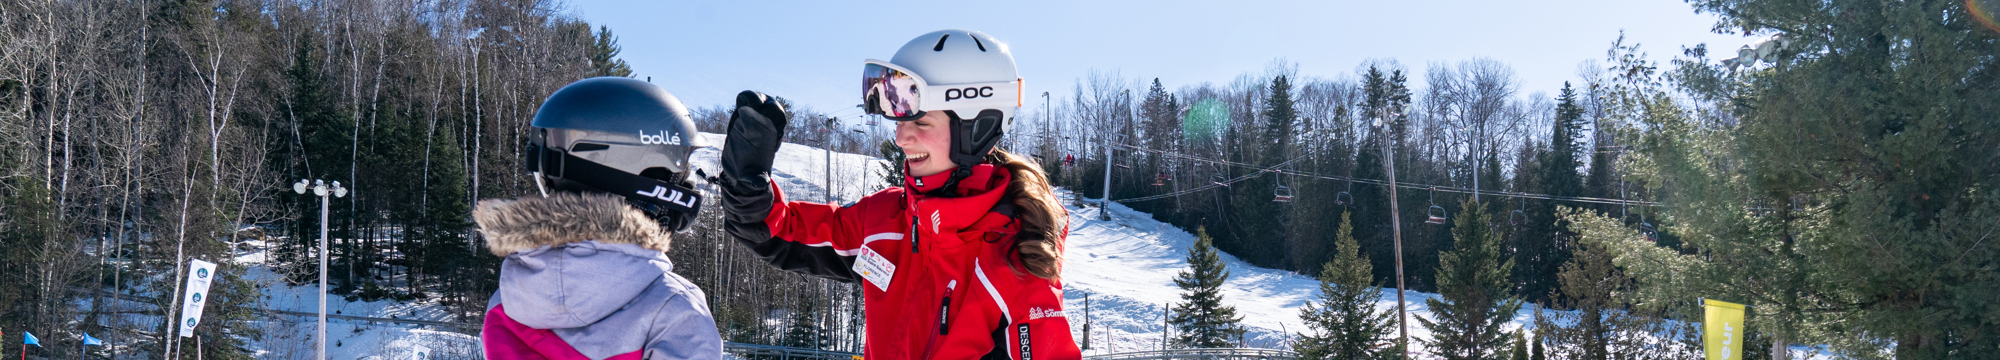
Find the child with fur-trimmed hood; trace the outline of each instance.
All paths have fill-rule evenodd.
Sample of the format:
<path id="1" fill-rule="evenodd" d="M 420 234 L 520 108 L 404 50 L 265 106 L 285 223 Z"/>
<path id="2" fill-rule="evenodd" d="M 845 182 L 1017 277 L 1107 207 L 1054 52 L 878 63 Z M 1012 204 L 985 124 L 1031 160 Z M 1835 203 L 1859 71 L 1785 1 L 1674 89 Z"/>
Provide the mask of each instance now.
<path id="1" fill-rule="evenodd" d="M 571 192 L 542 197 L 532 195 L 514 200 L 488 200 L 480 202 L 474 217 L 492 253 L 505 257 L 500 273 L 500 289 L 491 300 L 482 336 L 489 359 L 671 359 L 720 357 L 721 342 L 702 290 L 672 271 L 673 265 L 666 255 L 670 244 L 669 235 L 654 221 L 616 195 Z"/>
<path id="2" fill-rule="evenodd" d="M 597 77 L 572 83 L 552 94 L 537 111 L 524 152 L 524 164 L 539 193 L 511 200 L 481 200 L 472 215 L 492 254 L 506 258 L 501 265 L 498 291 L 490 300 L 481 337 L 487 359 L 714 359 L 722 357 L 722 343 L 702 290 L 674 272 L 668 255 L 671 232 L 688 229 L 699 213 L 701 193 L 691 188 L 689 155 L 702 145 L 684 106 L 670 94 L 648 82 L 622 77 Z"/>

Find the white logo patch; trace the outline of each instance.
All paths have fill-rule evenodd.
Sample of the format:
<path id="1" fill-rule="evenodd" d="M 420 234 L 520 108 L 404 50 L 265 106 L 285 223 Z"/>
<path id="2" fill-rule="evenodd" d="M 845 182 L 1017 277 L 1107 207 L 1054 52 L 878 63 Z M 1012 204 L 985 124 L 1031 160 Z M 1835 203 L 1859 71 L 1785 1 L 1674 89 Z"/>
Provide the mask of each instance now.
<path id="1" fill-rule="evenodd" d="M 672 134 L 663 130 L 657 135 L 649 135 L 644 133 L 644 130 L 640 130 L 638 134 L 641 144 L 646 145 L 682 145 L 682 140 L 679 134 Z"/>
<path id="2" fill-rule="evenodd" d="M 930 219 L 932 223 L 933 232 L 938 234 L 941 230 L 939 229 L 941 218 L 939 211 L 934 210 L 933 214 L 931 214 Z"/>
<path id="3" fill-rule="evenodd" d="M 1036 307 L 1030 307 L 1030 313 L 1029 320 L 1034 320 L 1053 317 L 1065 317 L 1064 311 L 1059 309 L 1047 309 Z"/>

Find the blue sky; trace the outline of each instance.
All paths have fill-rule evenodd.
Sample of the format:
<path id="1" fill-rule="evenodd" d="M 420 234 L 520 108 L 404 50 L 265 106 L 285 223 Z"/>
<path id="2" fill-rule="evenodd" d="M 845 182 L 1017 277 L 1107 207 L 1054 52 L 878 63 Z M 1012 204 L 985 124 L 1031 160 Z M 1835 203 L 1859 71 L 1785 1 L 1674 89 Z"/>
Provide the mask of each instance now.
<path id="1" fill-rule="evenodd" d="M 1418 88 L 1426 65 L 1487 57 L 1510 65 L 1522 82 L 1522 96 L 1539 90 L 1553 94 L 1565 81 L 1576 81 L 1579 63 L 1602 58 L 1621 30 L 1657 60 L 1668 60 L 1684 47 L 1706 42 L 1710 49 L 1733 49 L 1756 39 L 1709 32 L 1716 19 L 1677 0 L 1464 1 L 1460 0 L 1378 1 L 1038 1 L 638 1 L 572 0 L 571 11 L 592 24 L 610 26 L 625 51 L 621 54 L 637 75 L 671 91 L 691 107 L 726 105 L 737 91 L 752 89 L 778 95 L 819 111 L 845 115 L 857 103 L 860 63 L 867 58 L 889 59 L 901 44 L 920 34 L 949 27 L 983 31 L 1012 46 L 1029 94 L 1051 91 L 1060 99 L 1092 70 L 1114 71 L 1132 80 L 1158 78 L 1170 89 L 1205 82 L 1226 84 L 1242 73 L 1260 73 L 1276 58 L 1296 64 L 1302 76 L 1333 77 L 1350 75 L 1368 59 L 1394 59 L 1412 70 Z M 1037 95 L 1023 105 L 1040 106 Z"/>

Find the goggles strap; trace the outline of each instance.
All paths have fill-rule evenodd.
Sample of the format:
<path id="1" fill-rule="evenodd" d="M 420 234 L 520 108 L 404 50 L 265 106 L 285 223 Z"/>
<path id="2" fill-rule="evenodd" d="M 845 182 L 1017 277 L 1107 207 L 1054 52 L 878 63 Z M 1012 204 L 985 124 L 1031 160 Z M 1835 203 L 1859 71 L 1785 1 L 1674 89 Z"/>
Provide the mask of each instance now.
<path id="1" fill-rule="evenodd" d="M 565 151 L 532 146 L 527 150 L 530 160 L 528 166 L 543 175 L 573 181 L 603 191 L 622 196 L 658 220 L 670 231 L 683 231 L 693 223 L 700 210 L 704 196 L 687 182 L 677 184 L 628 173 L 595 162 L 580 158 Z"/>

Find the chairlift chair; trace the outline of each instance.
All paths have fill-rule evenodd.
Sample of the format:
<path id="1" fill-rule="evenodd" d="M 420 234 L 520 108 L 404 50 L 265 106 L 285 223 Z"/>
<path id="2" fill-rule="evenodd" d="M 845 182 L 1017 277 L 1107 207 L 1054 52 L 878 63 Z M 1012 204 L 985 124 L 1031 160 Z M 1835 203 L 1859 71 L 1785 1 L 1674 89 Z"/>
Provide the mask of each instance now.
<path id="1" fill-rule="evenodd" d="M 1444 224 L 1447 218 L 1447 214 L 1445 209 L 1435 204 L 1435 186 L 1431 188 L 1431 199 L 1429 208 L 1427 210 L 1427 218 L 1426 222 L 1432 224 Z"/>
<path id="2" fill-rule="evenodd" d="M 1350 192 L 1352 187 L 1352 181 L 1350 180 L 1347 184 L 1347 189 L 1337 193 L 1334 200 L 1337 205 L 1342 206 L 1348 206 L 1354 203 L 1354 200 Z"/>
<path id="3" fill-rule="evenodd" d="M 1273 202 L 1284 203 L 1289 203 L 1293 197 L 1292 189 L 1285 185 L 1284 185 L 1282 180 L 1283 172 L 1278 170 L 1279 175 L 1275 178 L 1277 185 L 1274 190 L 1274 197 Z"/>
<path id="4" fill-rule="evenodd" d="M 1528 221 L 1524 211 L 1525 207 L 1525 199 L 1519 199 L 1521 208 L 1510 212 L 1510 225 L 1519 226 L 1526 224 Z"/>
<path id="5" fill-rule="evenodd" d="M 1645 220 L 1645 214 L 1642 208 L 1641 215 L 1641 221 L 1638 227 L 1643 236 L 1650 242 L 1657 243 L 1658 241 L 1658 232 L 1655 226 Z"/>
<path id="6" fill-rule="evenodd" d="M 1291 188 L 1281 184 L 1274 189 L 1274 202 L 1285 203 L 1289 203 L 1293 198 L 1293 193 Z"/>

